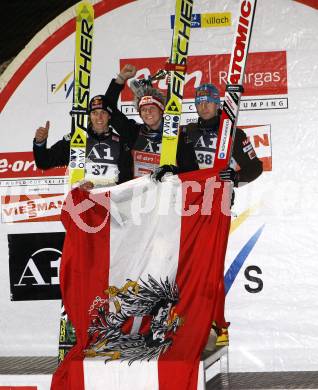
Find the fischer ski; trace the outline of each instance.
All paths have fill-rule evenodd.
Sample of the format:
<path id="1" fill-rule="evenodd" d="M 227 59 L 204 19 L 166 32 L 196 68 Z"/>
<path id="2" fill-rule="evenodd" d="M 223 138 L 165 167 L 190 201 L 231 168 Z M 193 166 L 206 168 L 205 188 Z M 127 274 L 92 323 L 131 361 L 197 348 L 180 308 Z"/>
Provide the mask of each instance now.
<path id="1" fill-rule="evenodd" d="M 75 330 L 72 324 L 68 318 L 67 314 L 64 307 L 63 303 L 62 303 L 60 323 L 59 336 L 58 364 L 59 363 L 64 360 L 64 359 L 66 355 L 69 351 L 76 343 L 76 337 Z"/>
<path id="2" fill-rule="evenodd" d="M 179 127 L 182 110 L 183 91 L 185 82 L 186 66 L 190 38 L 191 24 L 193 4 L 193 0 L 176 0 L 175 17 L 173 34 L 170 61 L 165 68 L 169 72 L 168 81 L 168 86 L 167 101 L 163 117 L 163 128 L 162 145 L 160 161 L 160 165 L 169 164 L 176 165 L 176 158 L 178 139 Z"/>
<path id="3" fill-rule="evenodd" d="M 90 78 L 92 58 L 93 25 L 94 23 L 94 10 L 92 5 L 87 1 L 83 1 L 76 6 L 75 62 L 74 67 L 74 89 L 71 116 L 72 114 L 72 135 L 70 145 L 69 184 L 70 187 L 77 182 L 84 179 L 85 175 L 86 147 L 86 141 L 87 135 L 86 131 L 88 122 L 88 110 L 90 90 Z M 63 360 L 68 352 L 76 344 L 76 337 L 75 330 L 66 313 L 63 302 L 62 301 L 60 324 L 58 362 L 59 363 Z"/>
<path id="4" fill-rule="evenodd" d="M 243 90 L 242 86 L 245 68 L 249 47 L 254 19 L 256 4 L 257 0 L 241 0 L 239 13 L 238 24 L 231 56 L 226 88 L 220 121 L 219 132 L 214 163 L 214 168 L 221 170 L 227 168 L 230 162 L 238 117 L 240 101 Z"/>
<path id="5" fill-rule="evenodd" d="M 93 28 L 94 26 L 94 10 L 92 5 L 87 1 L 83 1 L 76 6 L 76 29 L 75 52 L 74 77 L 74 89 L 72 109 L 72 134 L 70 146 L 69 181 L 70 188 L 75 183 L 84 179 L 85 175 L 86 143 L 87 134 L 86 131 L 88 123 L 88 110 L 90 90 L 90 85 L 92 58 Z"/>

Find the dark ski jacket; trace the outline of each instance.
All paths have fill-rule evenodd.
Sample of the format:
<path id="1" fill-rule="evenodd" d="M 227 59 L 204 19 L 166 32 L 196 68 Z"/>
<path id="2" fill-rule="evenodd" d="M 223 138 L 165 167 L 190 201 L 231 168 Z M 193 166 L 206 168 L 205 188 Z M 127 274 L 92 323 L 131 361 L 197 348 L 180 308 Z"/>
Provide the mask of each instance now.
<path id="1" fill-rule="evenodd" d="M 141 124 L 132 119 L 128 119 L 117 107 L 117 103 L 120 93 L 124 87 L 124 85 L 117 84 L 113 78 L 110 84 L 106 93 L 106 94 L 110 99 L 113 111 L 111 118 L 112 118 L 112 124 L 119 134 L 127 139 L 129 146 L 132 150 L 144 150 L 145 146 L 148 145 L 155 150 L 161 145 L 161 139 L 162 133 L 153 133 L 145 124 Z M 176 159 L 179 172 L 187 172 L 199 169 L 196 158 L 192 143 L 186 143 L 185 140 L 184 134 L 180 133 L 179 136 Z M 152 153 L 151 149 L 146 151 Z"/>
<path id="2" fill-rule="evenodd" d="M 108 144 L 111 149 L 119 170 L 119 177 L 118 184 L 132 179 L 132 159 L 130 151 L 127 145 L 127 141 L 117 135 L 111 130 L 108 135 L 102 134 L 101 135 L 94 133 L 90 127 L 87 130 L 88 135 L 87 139 L 86 154 L 90 160 L 97 163 L 101 163 L 102 149 L 103 142 Z M 70 143 L 71 135 L 68 134 L 48 149 L 46 141 L 41 144 L 37 144 L 34 138 L 33 145 L 33 152 L 37 168 L 43 169 L 47 169 L 59 166 L 66 166 L 69 164 L 70 156 Z M 97 153 L 92 153 L 93 149 L 97 151 Z"/>
<path id="3" fill-rule="evenodd" d="M 214 158 L 216 150 L 216 145 L 220 120 L 220 115 L 218 115 L 209 120 L 205 121 L 200 118 L 197 123 L 191 123 L 183 127 L 182 131 L 185 137 L 186 141 L 191 143 L 195 151 L 198 163 L 201 169 L 204 168 L 213 168 Z M 244 131 L 238 128 L 237 127 L 234 140 L 232 156 L 230 166 L 234 168 L 238 173 L 238 185 L 251 182 L 261 175 L 263 168 L 262 163 L 257 157 L 253 147 L 247 137 Z"/>

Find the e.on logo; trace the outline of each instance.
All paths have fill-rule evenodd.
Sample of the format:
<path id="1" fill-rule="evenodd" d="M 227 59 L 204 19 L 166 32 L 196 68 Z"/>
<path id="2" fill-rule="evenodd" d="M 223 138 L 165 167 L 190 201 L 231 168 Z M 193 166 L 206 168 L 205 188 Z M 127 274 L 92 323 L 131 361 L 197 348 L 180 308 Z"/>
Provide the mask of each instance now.
<path id="1" fill-rule="evenodd" d="M 250 53 L 247 60 L 243 82 L 244 90 L 244 96 L 263 96 L 282 95 L 287 94 L 287 62 L 286 51 L 277 51 L 273 52 L 266 52 Z M 229 69 L 230 59 L 230 54 L 212 54 L 208 55 L 189 56 L 187 63 L 187 73 L 185 78 L 184 99 L 194 99 L 194 89 L 203 83 L 213 83 L 220 91 L 221 96 L 224 96 L 226 82 Z M 163 57 L 155 58 L 132 58 L 120 60 L 120 68 L 129 63 L 134 65 L 138 70 L 136 76 L 137 79 L 148 78 L 149 74 L 153 75 L 160 69 L 164 69 L 167 58 Z M 167 92 L 167 80 L 154 81 L 153 86 L 160 89 L 165 95 Z M 121 95 L 122 102 L 133 100 L 133 95 L 130 89 L 126 87 L 123 91 Z"/>
<path id="2" fill-rule="evenodd" d="M 34 159 L 33 152 L 8 152 L 6 153 L 0 153 L 0 179 L 19 178 L 47 176 L 61 176 L 65 175 L 65 167 L 49 169 L 50 170 L 42 171 L 41 169 L 37 169 Z"/>

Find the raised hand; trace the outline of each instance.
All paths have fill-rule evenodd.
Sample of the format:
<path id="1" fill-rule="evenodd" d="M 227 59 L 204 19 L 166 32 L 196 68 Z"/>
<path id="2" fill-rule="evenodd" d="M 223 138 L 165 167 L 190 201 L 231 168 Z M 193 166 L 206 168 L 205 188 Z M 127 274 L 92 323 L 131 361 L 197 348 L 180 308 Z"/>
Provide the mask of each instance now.
<path id="1" fill-rule="evenodd" d="M 137 68 L 133 65 L 131 64 L 127 64 L 125 65 L 124 65 L 117 77 L 116 82 L 120 83 L 118 84 L 123 84 L 129 79 L 135 76 L 137 72 Z"/>
<path id="2" fill-rule="evenodd" d="M 36 130 L 35 135 L 35 139 L 36 143 L 41 143 L 45 141 L 48 137 L 49 130 L 50 124 L 49 120 L 48 122 L 47 120 L 46 123 L 45 127 L 40 127 Z"/>

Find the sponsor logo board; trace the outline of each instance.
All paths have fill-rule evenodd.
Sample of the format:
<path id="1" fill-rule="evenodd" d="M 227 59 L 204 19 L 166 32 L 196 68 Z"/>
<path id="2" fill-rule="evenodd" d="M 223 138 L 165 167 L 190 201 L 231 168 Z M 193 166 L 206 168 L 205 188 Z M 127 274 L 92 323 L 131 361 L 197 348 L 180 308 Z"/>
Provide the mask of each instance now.
<path id="1" fill-rule="evenodd" d="M 258 158 L 263 161 L 263 167 L 264 171 L 272 171 L 272 153 L 271 130 L 271 124 L 266 124 L 264 125 L 258 125 L 242 126 L 238 125 L 238 127 L 244 130 L 256 153 Z"/>
<path id="2" fill-rule="evenodd" d="M 192 14 L 191 27 L 192 28 L 199 28 L 220 27 L 224 27 L 231 26 L 232 24 L 232 20 L 231 13 L 229 12 L 217 12 L 213 13 Z M 170 19 L 170 23 L 172 29 L 174 26 L 175 15 L 171 15 Z"/>
<path id="3" fill-rule="evenodd" d="M 18 234 L 8 234 L 9 256 L 9 264 L 11 299 L 14 301 L 40 300 L 60 299 L 59 276 L 59 272 L 61 256 L 65 233 L 60 232 L 58 233 L 40 233 Z"/>
<path id="4" fill-rule="evenodd" d="M 48 194 L 42 195 L 38 194 L 34 195 L 19 195 L 1 196 L 1 223 L 31 222 L 58 221 L 60 220 L 61 207 L 62 208 L 65 196 L 64 194 Z"/>
<path id="5" fill-rule="evenodd" d="M 277 51 L 273 52 L 263 52 L 249 53 L 245 71 L 244 82 L 244 93 L 242 97 L 241 106 L 246 110 L 259 109 L 263 109 L 288 108 L 287 100 L 286 96 L 288 92 L 287 81 L 287 64 L 286 51 Z M 226 82 L 230 60 L 230 54 L 213 54 L 209 55 L 188 56 L 187 71 L 185 80 L 184 99 L 194 99 L 194 89 L 203 83 L 213 83 L 220 91 L 221 96 L 224 96 Z M 166 62 L 166 57 L 159 57 L 155 58 L 129 58 L 120 60 L 120 68 L 128 63 L 135 65 L 138 70 L 135 78 L 145 78 L 156 73 L 159 69 L 164 67 Z M 121 95 L 122 104 L 126 104 L 133 101 L 133 96 L 130 88 L 125 88 Z M 167 79 L 152 82 L 155 88 L 159 88 L 165 95 L 167 92 Z M 257 97 L 256 105 L 252 104 L 251 97 Z M 248 104 L 242 104 L 248 98 Z M 266 99 L 269 95 L 271 99 Z"/>
<path id="6" fill-rule="evenodd" d="M 10 152 L 0 153 L 0 187 L 24 186 L 39 185 L 62 185 L 67 184 L 66 171 L 66 167 L 61 167 L 44 170 L 37 168 L 34 159 L 33 152 L 29 151 L 27 152 Z"/>

